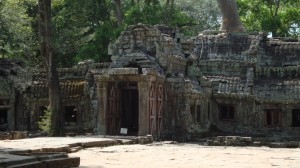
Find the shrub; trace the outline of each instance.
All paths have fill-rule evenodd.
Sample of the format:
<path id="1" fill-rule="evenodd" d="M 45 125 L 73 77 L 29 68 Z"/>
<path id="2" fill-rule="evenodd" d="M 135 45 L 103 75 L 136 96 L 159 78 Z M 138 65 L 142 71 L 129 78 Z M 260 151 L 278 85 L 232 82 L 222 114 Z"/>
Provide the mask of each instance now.
<path id="1" fill-rule="evenodd" d="M 51 113 L 52 113 L 50 109 L 49 108 L 48 106 L 47 108 L 44 112 L 43 116 L 40 117 L 40 121 L 37 122 L 39 129 L 40 129 L 45 132 L 49 134 L 50 133 L 51 123 Z"/>

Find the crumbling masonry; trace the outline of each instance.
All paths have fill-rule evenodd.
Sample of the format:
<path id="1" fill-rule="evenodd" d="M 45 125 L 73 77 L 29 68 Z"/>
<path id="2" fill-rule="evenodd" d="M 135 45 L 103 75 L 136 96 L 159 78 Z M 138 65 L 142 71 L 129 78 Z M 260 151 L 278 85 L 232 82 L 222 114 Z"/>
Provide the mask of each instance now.
<path id="1" fill-rule="evenodd" d="M 65 107 L 66 128 L 67 132 L 92 132 L 96 134 L 113 135 L 120 134 L 121 128 L 126 128 L 128 135 L 146 135 L 150 134 L 155 137 L 167 138 L 181 136 L 188 138 L 192 136 L 202 136 L 217 130 L 218 134 L 239 135 L 264 136 L 298 137 L 300 132 L 300 41 L 295 39 L 268 39 L 265 34 L 233 33 L 226 33 L 204 32 L 196 37 L 187 39 L 175 29 L 164 26 L 151 26 L 139 24 L 128 27 L 109 48 L 112 62 L 108 63 L 94 63 L 90 61 L 85 61 L 72 68 L 60 69 L 59 73 L 63 92 L 63 103 Z M 9 76 L 16 76 L 8 70 L 13 63 L 1 60 L 0 77 L 0 113 L 2 130 L 37 130 L 36 124 L 47 103 L 47 89 L 45 72 L 41 71 L 32 74 L 28 86 L 22 88 Z"/>

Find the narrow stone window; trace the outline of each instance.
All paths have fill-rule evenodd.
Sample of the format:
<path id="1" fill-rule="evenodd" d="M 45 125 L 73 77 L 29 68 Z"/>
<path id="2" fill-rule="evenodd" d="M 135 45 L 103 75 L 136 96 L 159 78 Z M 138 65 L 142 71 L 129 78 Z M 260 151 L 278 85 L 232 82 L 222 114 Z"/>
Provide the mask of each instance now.
<path id="1" fill-rule="evenodd" d="M 268 126 L 281 126 L 281 122 L 280 120 L 281 114 L 279 110 L 271 109 L 265 109 L 265 125 Z"/>
<path id="2" fill-rule="evenodd" d="M 292 127 L 300 127 L 300 109 L 293 109 L 292 112 Z"/>
<path id="3" fill-rule="evenodd" d="M 75 106 L 65 106 L 65 122 L 77 122 L 77 110 Z"/>
<path id="4" fill-rule="evenodd" d="M 234 120 L 235 118 L 235 107 L 232 105 L 220 105 L 219 108 L 219 119 L 222 120 Z"/>
<path id="5" fill-rule="evenodd" d="M 196 106 L 193 104 L 190 105 L 190 110 L 192 118 L 193 123 L 195 123 L 196 110 Z"/>

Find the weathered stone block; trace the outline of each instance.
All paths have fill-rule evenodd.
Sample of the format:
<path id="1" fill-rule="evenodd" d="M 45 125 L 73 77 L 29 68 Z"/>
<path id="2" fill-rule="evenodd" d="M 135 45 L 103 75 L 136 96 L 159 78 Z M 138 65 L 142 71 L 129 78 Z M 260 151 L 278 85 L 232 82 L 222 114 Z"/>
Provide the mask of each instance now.
<path id="1" fill-rule="evenodd" d="M 289 148 L 298 148 L 299 146 L 299 142 L 295 141 L 289 141 L 291 142 L 286 142 L 286 147 Z"/>
<path id="2" fill-rule="evenodd" d="M 262 146 L 264 145 L 259 141 L 254 141 L 252 144 L 252 145 L 257 147 Z"/>
<path id="3" fill-rule="evenodd" d="M 241 136 L 240 141 L 245 142 L 252 142 L 252 137 L 242 137 Z"/>
<path id="4" fill-rule="evenodd" d="M 48 164 L 47 165 L 47 168 L 61 168 L 78 167 L 80 164 L 80 159 L 79 157 L 75 157 L 73 158 L 68 158 L 56 159 L 44 161 L 44 163 Z"/>
<path id="5" fill-rule="evenodd" d="M 216 146 L 221 146 L 221 143 L 218 141 L 213 141 L 213 145 Z"/>
<path id="6" fill-rule="evenodd" d="M 41 162 L 37 161 L 38 162 L 33 162 L 21 164 L 10 166 L 6 168 L 48 168 L 46 163 Z"/>
<path id="7" fill-rule="evenodd" d="M 207 140 L 207 145 L 209 146 L 213 146 L 214 145 L 214 141 L 212 140 Z"/>
<path id="8" fill-rule="evenodd" d="M 83 143 L 82 145 L 84 148 L 95 147 L 103 147 L 107 146 L 116 145 L 117 143 L 117 141 L 109 140 L 105 141 L 96 141 Z"/>
<path id="9" fill-rule="evenodd" d="M 285 143 L 275 142 L 271 142 L 273 143 L 269 143 L 269 147 L 274 148 L 285 148 L 286 146 L 286 144 Z"/>
<path id="10" fill-rule="evenodd" d="M 47 148 L 42 148 L 42 151 L 45 152 L 65 152 L 69 153 L 70 151 L 70 147 L 68 146 L 61 146 L 61 147 Z"/>
<path id="11" fill-rule="evenodd" d="M 115 68 L 113 69 L 107 69 L 106 73 L 110 75 L 117 74 L 138 74 L 138 68 Z"/>
<path id="12" fill-rule="evenodd" d="M 222 142 L 221 143 L 225 141 L 226 138 L 223 136 L 217 136 L 216 141 Z"/>

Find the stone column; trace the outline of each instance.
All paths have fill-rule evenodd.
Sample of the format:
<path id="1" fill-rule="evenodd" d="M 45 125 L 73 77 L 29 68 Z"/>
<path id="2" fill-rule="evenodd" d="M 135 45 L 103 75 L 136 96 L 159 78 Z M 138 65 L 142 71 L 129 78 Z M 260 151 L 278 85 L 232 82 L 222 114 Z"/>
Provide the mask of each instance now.
<path id="1" fill-rule="evenodd" d="M 97 124 L 97 128 L 96 133 L 100 135 L 106 135 L 106 120 L 105 122 L 106 117 L 107 107 L 108 89 L 108 81 L 107 81 L 105 76 L 100 76 L 100 77 L 96 79 L 97 84 L 97 88 L 98 106 Z"/>
<path id="2" fill-rule="evenodd" d="M 139 136 L 143 136 L 149 134 L 149 119 L 148 108 L 148 104 L 149 82 L 144 80 L 139 82 L 138 82 L 139 100 L 139 127 L 138 134 Z"/>

